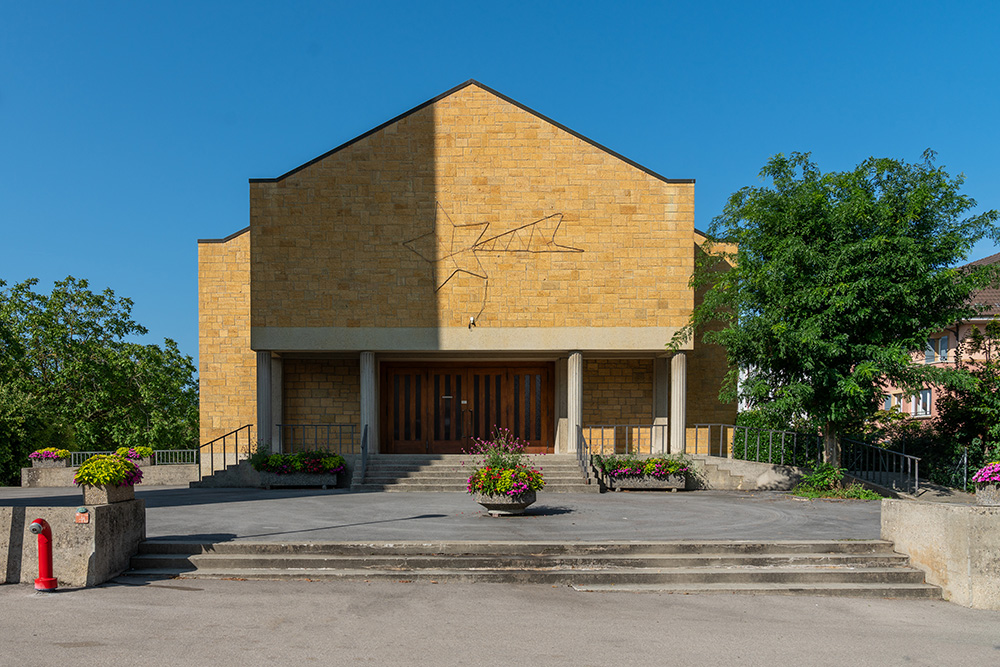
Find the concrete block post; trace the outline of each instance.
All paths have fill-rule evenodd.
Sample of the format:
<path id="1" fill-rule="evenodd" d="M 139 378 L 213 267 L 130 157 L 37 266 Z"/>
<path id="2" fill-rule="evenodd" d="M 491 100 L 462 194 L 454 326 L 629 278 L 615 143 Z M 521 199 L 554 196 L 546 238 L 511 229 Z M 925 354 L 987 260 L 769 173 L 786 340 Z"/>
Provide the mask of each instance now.
<path id="1" fill-rule="evenodd" d="M 577 452 L 578 435 L 582 426 L 582 378 L 583 366 L 582 353 L 577 350 L 569 354 L 567 368 L 567 423 L 569 452 Z"/>
<path id="2" fill-rule="evenodd" d="M 671 359 L 670 388 L 670 452 L 674 454 L 686 453 L 686 391 L 687 387 L 686 372 L 686 352 L 676 352 Z"/>
<path id="3" fill-rule="evenodd" d="M 256 438 L 260 442 L 268 442 L 271 446 L 273 451 L 277 443 L 269 442 L 273 424 L 272 415 L 272 392 L 271 351 L 257 351 L 256 388 L 257 418 Z M 255 444 L 251 442 L 251 448 Z"/>
<path id="4" fill-rule="evenodd" d="M 670 380 L 669 361 L 665 356 L 654 359 L 653 416 L 652 452 L 665 453 L 670 452 L 669 443 L 669 430 L 668 432 L 670 406 L 669 401 L 670 394 L 669 387 Z"/>
<path id="5" fill-rule="evenodd" d="M 283 400 L 282 396 L 283 388 L 283 371 L 282 358 L 274 355 L 271 359 L 271 422 L 272 426 L 270 439 L 272 451 L 276 452 L 280 451 L 282 434 L 280 432 L 280 426 L 283 422 Z"/>
<path id="6" fill-rule="evenodd" d="M 360 357 L 360 430 L 358 434 L 359 442 L 364 433 L 365 428 L 368 427 L 368 436 L 369 452 L 374 453 L 378 452 L 378 400 L 377 367 L 373 351 L 362 351 Z"/>

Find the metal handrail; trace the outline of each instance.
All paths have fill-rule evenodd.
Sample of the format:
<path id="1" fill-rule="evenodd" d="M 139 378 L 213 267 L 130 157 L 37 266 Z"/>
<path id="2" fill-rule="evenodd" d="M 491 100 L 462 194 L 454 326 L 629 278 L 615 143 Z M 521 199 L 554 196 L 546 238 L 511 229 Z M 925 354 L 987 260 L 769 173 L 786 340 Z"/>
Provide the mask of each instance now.
<path id="1" fill-rule="evenodd" d="M 641 454 L 668 453 L 669 449 L 669 424 L 625 424 L 623 425 L 594 425 L 582 427 L 589 434 L 591 449 L 601 454 L 609 453 L 624 454 Z"/>
<path id="2" fill-rule="evenodd" d="M 211 475 L 215 473 L 215 444 L 221 441 L 222 445 L 222 469 L 225 469 L 228 464 L 228 440 L 231 436 L 234 440 L 234 462 L 239 463 L 239 434 L 246 430 L 246 446 L 247 454 L 250 455 L 250 441 L 252 424 L 246 424 L 207 443 L 201 445 L 200 450 L 204 450 L 205 447 L 209 447 Z M 201 465 L 199 465 L 199 480 L 201 480 L 203 475 Z"/>
<path id="3" fill-rule="evenodd" d="M 199 450 L 195 449 L 184 449 L 180 450 L 153 450 L 152 463 L 156 465 L 174 465 L 197 464 Z M 106 455 L 113 454 L 118 450 L 110 450 L 106 451 L 97 451 L 71 452 L 70 463 L 70 467 L 78 467 L 85 461 L 92 456 L 97 455 Z"/>
<path id="4" fill-rule="evenodd" d="M 694 454 L 700 453 L 701 437 L 704 430 L 708 456 L 717 455 L 723 457 L 775 464 L 799 466 L 821 460 L 822 454 L 821 441 L 813 434 L 804 434 L 791 431 L 714 423 L 715 424 L 696 424 L 692 426 L 695 432 Z M 718 439 L 714 434 L 718 428 Z"/>
<path id="5" fill-rule="evenodd" d="M 114 454 L 116 450 L 112 450 L 108 451 L 93 451 L 71 452 L 70 461 L 70 467 L 78 467 L 85 461 L 91 457 L 97 455 L 105 455 Z"/>
<path id="6" fill-rule="evenodd" d="M 368 425 L 366 424 L 363 429 L 360 450 L 361 448 L 358 473 L 360 473 L 360 477 L 361 483 L 364 483 L 368 456 Z M 354 477 L 358 477 L 356 473 Z"/>
<path id="7" fill-rule="evenodd" d="M 583 426 L 578 426 L 577 432 L 576 455 L 586 484 L 590 484 L 590 447 L 583 434 Z"/>
<path id="8" fill-rule="evenodd" d="M 899 490 L 904 489 L 914 494 L 919 493 L 919 458 L 853 439 L 841 438 L 842 464 L 851 476 L 884 487 Z"/>
<path id="9" fill-rule="evenodd" d="M 331 451 L 340 454 L 355 454 L 356 430 L 355 424 L 330 424 L 318 423 L 316 424 L 277 424 L 278 444 L 279 451 L 286 453 L 295 453 L 297 446 L 300 451 L 304 449 Z"/>

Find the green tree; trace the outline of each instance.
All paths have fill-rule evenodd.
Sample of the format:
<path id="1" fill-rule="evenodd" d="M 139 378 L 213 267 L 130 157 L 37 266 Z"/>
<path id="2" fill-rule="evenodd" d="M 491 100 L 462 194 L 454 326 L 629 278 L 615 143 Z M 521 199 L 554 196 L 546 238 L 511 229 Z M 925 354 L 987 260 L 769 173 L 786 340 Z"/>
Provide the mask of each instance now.
<path id="1" fill-rule="evenodd" d="M 147 445 L 157 449 L 197 447 L 198 391 L 192 359 L 180 353 L 175 342 L 166 338 L 163 346 L 136 343 L 133 339 L 148 332 L 131 318 L 132 300 L 116 297 L 113 291 L 90 292 L 87 281 L 70 278 L 56 282 L 50 295 L 34 292 L 35 278 L 9 287 L 0 282 L 0 476 L 9 484 L 28 453 L 41 446 L 54 445 L 77 450 L 108 450 L 123 446 Z"/>
<path id="2" fill-rule="evenodd" d="M 961 376 L 949 379 L 945 386 L 946 391 L 937 400 L 938 417 L 935 423 L 935 429 L 940 441 L 956 452 L 968 447 L 970 467 L 978 468 L 988 461 L 1000 458 L 1000 341 L 1000 319 L 994 318 L 981 330 L 974 326 L 969 336 L 962 342 L 957 351 L 958 367 L 968 373 L 969 381 Z"/>
<path id="3" fill-rule="evenodd" d="M 822 425 L 826 461 L 840 465 L 838 434 L 857 428 L 879 408 L 887 381 L 911 390 L 950 371 L 912 364 L 911 354 L 924 349 L 929 334 L 976 312 L 968 300 L 972 292 L 996 281 L 996 265 L 955 269 L 981 237 L 998 238 L 997 211 L 967 216 L 977 203 L 960 192 L 962 177 L 953 178 L 934 164 L 934 154 L 928 150 L 919 164 L 870 157 L 851 171 L 821 173 L 806 153 L 771 157 L 760 173 L 771 184 L 744 188 L 733 194 L 708 231 L 710 239 L 697 263 L 691 285 L 705 292 L 688 325 L 674 340 L 674 346 L 697 330 L 706 342 L 724 345 L 732 368 L 720 397 L 732 401 L 738 393 L 753 406 L 771 405 L 778 412 L 803 414 Z M 733 266 L 729 271 L 716 270 L 723 260 Z"/>

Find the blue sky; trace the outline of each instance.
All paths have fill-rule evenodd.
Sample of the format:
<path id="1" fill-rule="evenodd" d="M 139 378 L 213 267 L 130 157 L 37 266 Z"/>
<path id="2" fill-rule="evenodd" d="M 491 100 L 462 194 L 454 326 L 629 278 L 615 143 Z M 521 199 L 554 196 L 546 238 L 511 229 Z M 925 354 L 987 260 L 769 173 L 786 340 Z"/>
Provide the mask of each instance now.
<path id="1" fill-rule="evenodd" d="M 753 183 L 769 155 L 810 150 L 822 170 L 849 169 L 872 154 L 914 161 L 930 146 L 952 174 L 965 173 L 965 192 L 979 201 L 979 210 L 1000 209 L 1000 39 L 1000 3 L 984 2 L 527 2 L 489 3 L 453 2 L 15 2 L 3 0 L 0 17 L 0 278 L 10 283 L 37 276 L 47 292 L 53 280 L 72 275 L 135 300 L 134 317 L 150 329 L 150 343 L 173 337 L 186 353 L 197 356 L 197 239 L 225 236 L 248 225 L 248 178 L 276 176 L 472 77 L 669 178 L 696 178 L 696 225 L 705 229 L 733 190 Z M 989 241 L 977 246 L 970 260 L 1000 251 Z"/>

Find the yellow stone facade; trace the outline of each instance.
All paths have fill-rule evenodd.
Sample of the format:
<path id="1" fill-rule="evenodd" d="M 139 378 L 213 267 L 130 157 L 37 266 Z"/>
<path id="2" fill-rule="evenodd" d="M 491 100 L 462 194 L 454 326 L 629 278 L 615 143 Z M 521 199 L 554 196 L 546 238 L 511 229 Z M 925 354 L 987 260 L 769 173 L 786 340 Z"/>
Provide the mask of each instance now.
<path id="1" fill-rule="evenodd" d="M 694 183 L 664 181 L 478 86 L 469 85 L 280 179 L 251 182 L 252 327 L 463 327 L 473 315 L 479 327 L 677 327 L 685 325 L 693 303 L 687 281 L 693 267 Z"/>
<path id="2" fill-rule="evenodd" d="M 469 82 L 279 177 L 250 180 L 250 231 L 223 240 L 199 242 L 199 306 L 203 442 L 245 423 L 256 423 L 259 394 L 256 350 L 274 357 L 278 369 L 269 433 L 276 433 L 277 424 L 369 424 L 377 432 L 371 410 L 385 409 L 376 389 L 366 418 L 363 350 L 374 354 L 374 375 L 383 361 L 503 362 L 524 359 L 548 361 L 565 370 L 569 353 L 582 351 L 583 424 L 665 424 L 664 410 L 654 408 L 658 363 L 673 332 L 686 324 L 696 298 L 688 285 L 701 235 L 694 230 L 694 181 L 666 179 L 475 82 Z M 736 407 L 719 403 L 716 395 L 727 365 L 722 351 L 687 343 L 687 423 L 734 420 Z M 554 424 L 566 418 L 566 405 L 555 405 Z"/>
<path id="3" fill-rule="evenodd" d="M 256 360 L 250 346 L 250 234 L 245 231 L 224 240 L 198 242 L 199 319 L 200 438 L 202 445 L 244 425 L 256 423 Z"/>

